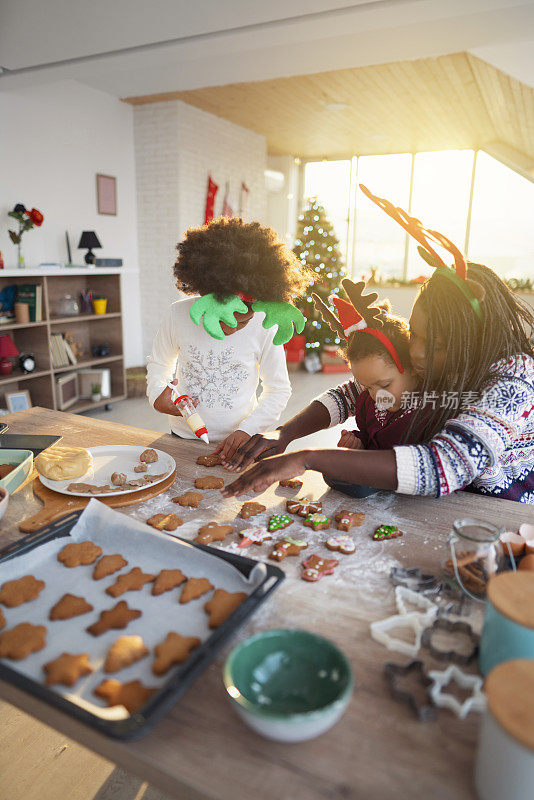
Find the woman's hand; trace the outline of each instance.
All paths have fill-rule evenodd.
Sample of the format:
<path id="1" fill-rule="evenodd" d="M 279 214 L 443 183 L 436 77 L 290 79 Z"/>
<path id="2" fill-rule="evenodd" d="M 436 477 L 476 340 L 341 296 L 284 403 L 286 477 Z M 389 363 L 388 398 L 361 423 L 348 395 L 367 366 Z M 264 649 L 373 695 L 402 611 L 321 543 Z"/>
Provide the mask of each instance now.
<path id="1" fill-rule="evenodd" d="M 154 403 L 154 409 L 158 412 L 175 416 L 182 416 L 181 413 L 174 404 L 171 399 L 172 393 L 171 389 L 167 386 L 158 397 Z M 178 383 L 177 378 L 171 382 L 174 386 Z"/>
<path id="2" fill-rule="evenodd" d="M 251 490 L 258 493 L 263 492 L 272 484 L 281 480 L 287 480 L 301 475 L 306 469 L 306 457 L 307 451 L 303 450 L 264 458 L 245 472 L 236 480 L 221 490 L 223 496 L 228 497 L 241 495 Z"/>
<path id="3" fill-rule="evenodd" d="M 219 454 L 221 457 L 223 465 L 226 469 L 229 469 L 228 462 L 233 457 L 237 450 L 251 438 L 249 434 L 241 430 L 236 430 L 221 442 L 214 452 L 214 454 Z"/>
<path id="4" fill-rule="evenodd" d="M 342 429 L 342 434 L 337 444 L 338 447 L 342 447 L 350 449 L 364 449 L 361 441 L 356 434 L 356 432 Z"/>
<path id="5" fill-rule="evenodd" d="M 245 444 L 240 446 L 226 461 L 225 468 L 231 471 L 241 471 L 247 467 L 253 462 L 267 457 L 276 455 L 284 452 L 289 442 L 283 435 L 281 429 L 276 431 L 253 435 Z"/>

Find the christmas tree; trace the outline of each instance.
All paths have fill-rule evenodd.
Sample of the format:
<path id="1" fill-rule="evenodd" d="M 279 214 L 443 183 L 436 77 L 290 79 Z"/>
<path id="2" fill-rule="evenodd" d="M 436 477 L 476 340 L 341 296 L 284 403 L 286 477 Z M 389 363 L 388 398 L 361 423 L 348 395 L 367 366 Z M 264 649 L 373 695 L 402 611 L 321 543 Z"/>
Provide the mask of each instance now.
<path id="1" fill-rule="evenodd" d="M 340 340 L 323 320 L 320 314 L 315 308 L 311 297 L 312 291 L 320 296 L 325 303 L 331 307 L 329 300 L 330 295 L 339 293 L 341 280 L 345 275 L 339 244 L 332 224 L 327 218 L 325 211 L 316 198 L 310 198 L 306 209 L 299 215 L 294 250 L 303 265 L 307 265 L 316 275 L 315 281 L 308 289 L 307 295 L 294 302 L 307 319 L 304 331 L 307 352 L 321 352 L 325 345 L 338 345 Z"/>

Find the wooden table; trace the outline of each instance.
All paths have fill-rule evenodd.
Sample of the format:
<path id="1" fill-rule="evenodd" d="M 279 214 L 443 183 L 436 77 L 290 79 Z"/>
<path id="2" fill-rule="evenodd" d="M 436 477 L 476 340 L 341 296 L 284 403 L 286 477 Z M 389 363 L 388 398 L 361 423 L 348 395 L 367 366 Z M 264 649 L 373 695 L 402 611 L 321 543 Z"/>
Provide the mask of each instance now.
<path id="1" fill-rule="evenodd" d="M 225 696 L 221 676 L 222 657 L 203 674 L 152 732 L 137 742 L 121 744 L 102 735 L 8 685 L 0 683 L 0 696 L 179 800 L 214 798 L 221 800 L 271 799 L 288 800 L 414 798 L 441 800 L 474 798 L 473 771 L 478 722 L 475 713 L 462 722 L 445 710 L 434 723 L 419 723 L 407 708 L 391 699 L 383 678 L 383 664 L 388 660 L 404 662 L 408 659 L 375 643 L 369 635 L 369 622 L 396 612 L 388 574 L 392 562 L 436 571 L 446 555 L 446 540 L 454 519 L 472 515 L 514 529 L 532 516 L 532 509 L 513 502 L 460 493 L 438 500 L 398 496 L 385 492 L 363 501 L 352 501 L 327 488 L 319 475 L 307 472 L 303 492 L 322 498 L 327 513 L 347 507 L 366 511 L 364 526 L 352 530 L 358 545 L 357 553 L 342 558 L 341 577 L 327 577 L 315 585 L 298 580 L 298 559 L 287 559 L 281 563 L 289 578 L 240 633 L 240 639 L 258 630 L 279 626 L 301 626 L 332 638 L 345 652 L 352 663 L 356 687 L 348 712 L 332 730 L 314 741 L 293 745 L 277 744 L 256 736 L 234 715 Z M 196 466 L 196 458 L 206 447 L 173 436 L 38 408 L 5 417 L 11 432 L 61 434 L 65 444 L 92 446 L 114 443 L 154 446 L 175 457 L 182 486 L 191 486 L 193 476 L 211 473 Z M 18 522 L 36 512 L 38 505 L 29 483 L 12 496 L 0 533 L 1 546 L 20 537 Z M 371 542 L 369 534 L 379 523 L 395 521 L 406 535 L 390 542 Z M 233 520 L 242 500 L 221 500 L 217 519 Z M 269 509 L 291 495 L 285 490 L 272 488 L 260 498 Z M 154 501 L 120 510 L 143 519 L 152 514 Z M 423 651 L 421 656 L 429 668 L 441 668 Z M 266 556 L 266 547 L 244 552 Z"/>

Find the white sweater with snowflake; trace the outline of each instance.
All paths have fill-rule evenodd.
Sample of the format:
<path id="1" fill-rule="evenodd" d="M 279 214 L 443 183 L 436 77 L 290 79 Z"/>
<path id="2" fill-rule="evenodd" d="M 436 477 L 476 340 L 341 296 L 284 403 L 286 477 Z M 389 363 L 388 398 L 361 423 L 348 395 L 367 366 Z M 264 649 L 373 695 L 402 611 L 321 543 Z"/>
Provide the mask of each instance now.
<path id="1" fill-rule="evenodd" d="M 277 326 L 267 329 L 262 328 L 264 313 L 256 313 L 245 327 L 219 341 L 208 335 L 202 326 L 195 325 L 190 318 L 190 309 L 197 297 L 176 301 L 164 315 L 159 329 L 154 339 L 152 353 L 147 359 L 147 395 L 152 405 L 164 389 L 167 382 L 178 378 L 178 392 L 199 400 L 198 410 L 206 425 L 211 442 L 219 441 L 238 429 L 251 434 L 274 429 L 291 393 L 283 347 L 272 344 Z M 181 417 L 168 415 L 171 430 L 183 438 L 196 438 Z M 258 402 L 256 394 L 261 379 L 262 392 Z"/>

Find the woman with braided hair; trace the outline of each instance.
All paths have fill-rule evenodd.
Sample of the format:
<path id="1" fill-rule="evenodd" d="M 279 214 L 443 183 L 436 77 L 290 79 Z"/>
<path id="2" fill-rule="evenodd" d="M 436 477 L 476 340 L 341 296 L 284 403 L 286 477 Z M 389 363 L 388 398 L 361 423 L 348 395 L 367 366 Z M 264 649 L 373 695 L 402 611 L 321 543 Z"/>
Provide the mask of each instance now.
<path id="1" fill-rule="evenodd" d="M 239 469 L 259 457 L 260 461 L 225 489 L 224 495 L 236 495 L 251 489 L 262 491 L 275 480 L 292 478 L 308 469 L 320 471 L 329 479 L 416 495 L 442 496 L 459 489 L 534 504 L 534 349 L 530 338 L 534 327 L 534 317 L 489 267 L 466 262 L 459 250 L 442 234 L 424 229 L 418 220 L 361 187 L 365 194 L 398 222 L 420 243 L 419 254 L 436 269 L 419 293 L 410 316 L 410 355 L 413 368 L 421 379 L 419 409 L 410 422 L 419 437 L 420 444 L 402 444 L 383 450 L 326 449 L 298 451 L 281 455 L 291 440 L 344 420 L 318 400 L 273 433 L 253 438 L 241 449 Z M 437 243 L 454 256 L 455 269 L 446 266 L 434 248 Z"/>

